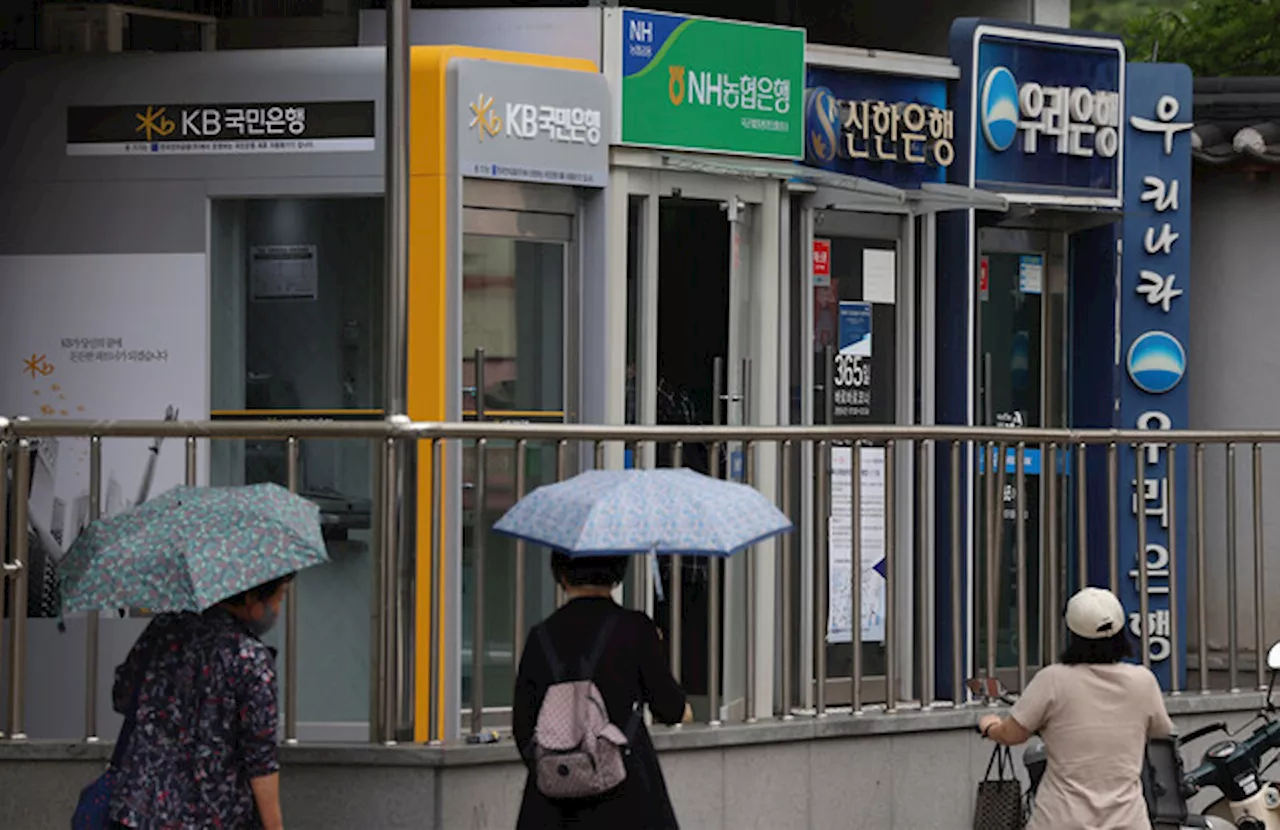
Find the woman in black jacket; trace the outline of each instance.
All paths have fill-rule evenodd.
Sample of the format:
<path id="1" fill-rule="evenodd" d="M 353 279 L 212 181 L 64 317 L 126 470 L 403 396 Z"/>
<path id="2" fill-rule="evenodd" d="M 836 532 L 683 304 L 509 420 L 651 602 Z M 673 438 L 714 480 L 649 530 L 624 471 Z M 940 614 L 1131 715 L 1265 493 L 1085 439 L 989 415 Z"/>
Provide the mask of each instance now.
<path id="1" fill-rule="evenodd" d="M 567 593 L 569 601 L 532 631 L 526 642 L 516 681 L 513 714 L 514 737 L 526 763 L 531 763 L 534 733 L 542 701 L 554 678 L 539 628 L 544 628 L 561 665 L 578 666 L 597 649 L 597 641 L 605 621 L 614 618 L 591 678 L 572 678 L 593 680 L 604 700 L 611 722 L 628 735 L 631 750 L 626 759 L 627 777 L 619 787 L 597 798 L 553 802 L 538 791 L 531 766 L 517 825 L 518 830 L 552 830 L 559 828 L 622 830 L 679 830 L 655 750 L 639 710 L 646 704 L 656 721 L 671 725 L 691 718 L 684 694 L 664 660 L 658 627 L 646 615 L 619 607 L 610 593 L 625 578 L 628 557 L 571 557 L 557 551 L 550 562 L 554 576 Z"/>

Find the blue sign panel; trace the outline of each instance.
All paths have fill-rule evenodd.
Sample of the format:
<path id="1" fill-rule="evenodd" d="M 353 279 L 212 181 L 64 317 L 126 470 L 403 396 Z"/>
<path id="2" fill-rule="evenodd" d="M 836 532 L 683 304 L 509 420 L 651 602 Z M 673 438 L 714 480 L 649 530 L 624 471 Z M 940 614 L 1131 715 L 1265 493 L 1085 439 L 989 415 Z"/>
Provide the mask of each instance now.
<path id="1" fill-rule="evenodd" d="M 868 358 L 872 357 L 872 304 L 864 302 L 841 301 L 839 305 L 839 354 Z"/>
<path id="2" fill-rule="evenodd" d="M 961 93 L 957 101 L 959 157 L 967 162 L 952 172 L 952 181 L 1025 197 L 1022 201 L 1045 201 L 1120 206 L 1122 177 L 1125 51 L 1120 39 L 961 18 L 952 27 L 952 55 L 961 69 Z"/>
<path id="3" fill-rule="evenodd" d="M 917 188 L 924 182 L 944 182 L 956 157 L 954 113 L 948 108 L 947 84 L 944 80 L 856 72 L 813 66 L 807 70 L 805 121 L 805 162 L 809 165 L 848 175 L 858 176 L 905 188 Z"/>
<path id="4" fill-rule="evenodd" d="M 1141 633 L 1138 550 L 1139 521 L 1144 523 L 1148 572 L 1149 634 L 1151 663 L 1165 688 L 1169 689 L 1171 648 L 1170 570 L 1185 574 L 1186 510 L 1170 510 L 1171 506 L 1186 504 L 1187 451 L 1178 450 L 1174 490 L 1169 482 L 1169 448 L 1159 445 L 1158 431 L 1188 428 L 1189 400 L 1186 376 L 1189 323 L 1192 74 L 1185 65 L 1136 63 L 1129 66 L 1124 168 L 1125 188 L 1122 271 L 1119 287 L 1122 374 L 1119 427 L 1152 430 L 1154 443 L 1143 453 L 1126 453 L 1121 469 L 1122 492 L 1129 495 L 1121 510 L 1120 547 L 1122 558 L 1121 598 L 1130 614 L 1130 629 L 1138 637 Z M 1180 666 L 1185 673 L 1185 613 L 1179 612 Z M 1185 580 L 1179 580 L 1178 608 L 1185 609 Z"/>

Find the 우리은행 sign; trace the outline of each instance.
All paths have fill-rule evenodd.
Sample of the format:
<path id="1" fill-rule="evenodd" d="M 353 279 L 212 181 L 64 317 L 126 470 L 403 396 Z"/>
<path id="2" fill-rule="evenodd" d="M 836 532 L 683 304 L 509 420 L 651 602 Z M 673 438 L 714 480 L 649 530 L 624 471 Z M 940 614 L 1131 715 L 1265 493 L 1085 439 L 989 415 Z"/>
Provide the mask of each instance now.
<path id="1" fill-rule="evenodd" d="M 1120 480 L 1127 489 L 1119 530 L 1123 572 L 1119 594 L 1130 616 L 1130 631 L 1138 638 L 1143 632 L 1141 606 L 1146 593 L 1148 649 L 1152 668 L 1165 689 L 1170 689 L 1173 648 L 1184 658 L 1186 637 L 1174 637 L 1174 631 L 1186 631 L 1184 612 L 1174 619 L 1170 593 L 1176 583 L 1179 609 L 1186 609 L 1185 580 L 1171 581 L 1171 572 L 1185 573 L 1186 512 L 1175 507 L 1186 502 L 1188 476 L 1175 471 L 1191 469 L 1187 447 L 1175 450 L 1160 441 L 1159 432 L 1189 427 L 1189 393 L 1185 377 L 1190 326 L 1190 304 L 1192 72 L 1184 65 L 1137 63 L 1128 65 L 1128 107 L 1125 120 L 1125 210 L 1119 302 L 1122 370 L 1118 427 L 1153 431 L 1152 443 L 1135 452 L 1122 452 Z M 1146 558 L 1146 584 L 1143 592 L 1140 555 Z M 1181 672 L 1185 672 L 1186 659 L 1177 660 Z M 1174 476 L 1169 470 L 1175 454 Z"/>
<path id="2" fill-rule="evenodd" d="M 1027 202 L 1045 201 L 1119 207 L 1121 199 L 1121 164 L 1125 132 L 1123 128 L 1126 57 L 1123 41 L 1115 37 L 963 19 L 953 24 L 951 53 L 962 74 L 957 105 L 957 158 L 966 160 L 962 170 L 952 169 L 952 181 L 1007 194 L 1013 200 Z"/>
<path id="3" fill-rule="evenodd" d="M 805 30 L 627 9 L 622 14 L 621 142 L 627 144 L 795 159 L 804 158 L 804 118 Z"/>

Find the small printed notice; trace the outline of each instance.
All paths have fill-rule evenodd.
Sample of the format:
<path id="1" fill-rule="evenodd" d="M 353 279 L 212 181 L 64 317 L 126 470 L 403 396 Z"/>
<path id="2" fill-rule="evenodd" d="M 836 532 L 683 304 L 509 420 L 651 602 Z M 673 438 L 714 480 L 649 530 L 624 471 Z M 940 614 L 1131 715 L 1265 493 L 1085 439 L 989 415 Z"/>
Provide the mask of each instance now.
<path id="1" fill-rule="evenodd" d="M 841 301 L 839 305 L 839 355 L 853 356 L 869 358 L 872 356 L 872 308 L 869 303 L 859 302 Z"/>
<path id="2" fill-rule="evenodd" d="M 896 300 L 896 254 L 894 250 L 865 249 L 863 253 L 863 300 L 870 303 L 885 304 L 894 304 Z"/>
<path id="3" fill-rule="evenodd" d="M 289 300 L 304 300 L 315 301 L 318 297 L 318 278 L 317 247 L 313 245 L 274 245 L 270 246 L 255 246 L 250 249 L 250 270 L 251 300 L 256 301 Z"/>
<path id="4" fill-rule="evenodd" d="M 814 286 L 821 287 L 831 286 L 831 239 L 815 239 L 813 241 L 813 249 L 812 266 Z"/>
<path id="5" fill-rule="evenodd" d="M 1044 262 L 1043 257 L 1038 255 L 1025 255 L 1019 257 L 1019 288 L 1022 293 L 1038 295 L 1042 293 Z"/>
<path id="6" fill-rule="evenodd" d="M 861 640 L 865 642 L 882 642 L 884 638 L 884 614 L 886 599 L 886 583 L 884 575 L 886 526 L 885 507 L 885 450 L 878 447 L 865 447 L 861 450 L 860 535 L 861 547 L 860 578 L 857 583 L 860 598 Z M 829 643 L 852 643 L 852 601 L 854 586 L 852 563 L 853 532 L 852 499 L 853 450 L 849 447 L 834 447 L 832 451 L 831 493 L 832 503 L 828 540 L 828 610 L 827 639 Z"/>

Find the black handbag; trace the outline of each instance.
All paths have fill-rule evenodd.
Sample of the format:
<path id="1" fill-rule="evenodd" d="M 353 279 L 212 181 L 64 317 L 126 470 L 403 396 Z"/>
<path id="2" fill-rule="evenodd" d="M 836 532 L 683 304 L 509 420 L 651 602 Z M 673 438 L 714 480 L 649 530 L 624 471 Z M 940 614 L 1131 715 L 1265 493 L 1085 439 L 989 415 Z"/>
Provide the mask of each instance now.
<path id="1" fill-rule="evenodd" d="M 973 830 L 1022 830 L 1025 823 L 1022 788 L 1016 777 L 1010 748 L 997 744 L 992 754 L 983 781 L 979 783 L 976 795 Z M 997 775 L 992 776 L 993 767 Z"/>

